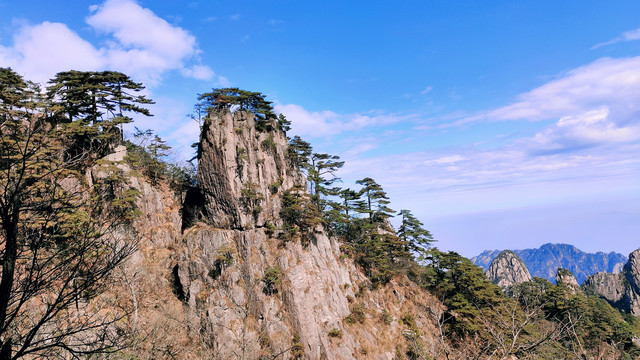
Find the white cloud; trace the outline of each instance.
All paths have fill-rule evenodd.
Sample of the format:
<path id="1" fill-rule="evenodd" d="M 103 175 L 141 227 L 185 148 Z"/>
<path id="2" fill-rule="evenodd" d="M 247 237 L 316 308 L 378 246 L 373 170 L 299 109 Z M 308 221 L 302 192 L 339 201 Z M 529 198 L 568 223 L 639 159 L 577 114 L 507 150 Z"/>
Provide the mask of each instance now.
<path id="1" fill-rule="evenodd" d="M 417 152 L 365 158 L 347 158 L 345 169 L 338 174 L 347 184 L 365 176 L 371 176 L 387 190 L 392 199 L 392 205 L 397 208 L 418 207 L 423 215 L 434 216 L 501 209 L 517 208 L 539 204 L 547 204 L 568 199 L 581 199 L 615 193 L 619 195 L 626 193 L 640 194 L 637 179 L 640 174 L 640 161 L 637 156 L 639 148 L 634 143 L 624 148 L 607 149 L 594 152 L 568 153 L 561 152 L 531 156 L 530 149 L 522 146 L 521 142 L 514 142 L 498 149 L 483 151 L 459 148 L 446 151 Z"/>
<path id="2" fill-rule="evenodd" d="M 0 47 L 0 61 L 3 65 L 12 67 L 28 79 L 44 84 L 58 72 L 72 69 L 79 70 L 91 70 L 101 68 L 107 64 L 101 52 L 68 28 L 65 24 L 45 22 L 34 26 L 23 26 L 14 36 L 14 47 Z"/>
<path id="3" fill-rule="evenodd" d="M 439 150 L 408 153 L 378 157 L 348 159 L 341 177 L 348 181 L 367 175 L 374 178 L 388 190 L 398 207 L 409 207 L 413 204 L 424 204 L 422 213 L 431 216 L 548 204 L 567 199 L 581 199 L 626 194 L 640 194 L 637 180 L 640 176 L 640 97 L 640 57 L 615 59 L 602 59 L 571 71 L 558 78 L 519 96 L 516 103 L 472 116 L 460 116 L 467 122 L 476 122 L 476 126 L 482 126 L 481 122 L 515 120 L 535 121 L 556 119 L 553 123 L 529 136 L 514 139 L 488 151 L 472 144 L 463 144 Z M 449 131 L 466 131 L 464 127 Z"/>
<path id="4" fill-rule="evenodd" d="M 482 118 L 492 120 L 541 120 L 574 115 L 605 107 L 609 110 L 612 120 L 617 123 L 627 121 L 629 117 L 639 110 L 638 97 L 640 90 L 640 57 L 614 59 L 610 58 L 600 59 L 590 64 L 570 71 L 560 78 L 543 85 L 519 96 L 519 100 L 515 103 L 489 112 L 472 120 Z"/>
<path id="5" fill-rule="evenodd" d="M 133 0 L 108 0 L 100 5 L 94 5 L 89 8 L 91 14 L 85 19 L 89 25 L 104 37 L 104 45 L 97 47 L 82 38 L 65 24 L 45 22 L 35 25 L 22 24 L 13 36 L 13 46 L 0 46 L 0 60 L 3 66 L 10 66 L 30 80 L 44 82 L 51 78 L 58 72 L 72 69 L 79 70 L 98 70 L 109 69 L 123 72 L 148 85 L 154 85 L 161 81 L 162 75 L 169 71 L 178 70 L 185 76 L 203 80 L 210 80 L 216 75 L 210 68 L 199 63 L 199 51 L 195 37 L 182 28 L 172 25 L 148 9 L 142 7 Z"/>
<path id="6" fill-rule="evenodd" d="M 592 49 L 595 49 L 604 46 L 611 45 L 616 43 L 629 41 L 640 40 L 640 28 L 632 30 L 628 31 L 627 31 L 622 34 L 619 36 L 611 40 L 601 43 L 597 44 L 592 47 Z"/>
<path id="7" fill-rule="evenodd" d="M 618 126 L 609 118 L 609 112 L 607 108 L 590 111 L 583 114 L 563 117 L 555 124 L 538 133 L 529 141 L 529 145 L 535 153 L 540 153 L 564 151 L 584 148 L 593 146 L 620 143 L 632 142 L 640 139 L 640 124 L 633 124 L 625 126 Z"/>
<path id="8" fill-rule="evenodd" d="M 297 104 L 276 104 L 274 108 L 279 113 L 283 113 L 292 123 L 292 133 L 303 137 L 314 138 L 335 135 L 345 131 L 352 131 L 375 126 L 386 125 L 406 120 L 415 118 L 416 114 L 402 115 L 378 113 L 364 114 L 339 114 L 329 110 L 314 112 L 309 111 Z"/>
<path id="9" fill-rule="evenodd" d="M 92 14 L 85 21 L 98 32 L 112 36 L 116 41 L 109 42 L 107 48 L 103 49 L 112 67 L 127 73 L 136 73 L 148 82 L 157 82 L 164 72 L 174 69 L 180 69 L 185 76 L 189 76 L 199 79 L 209 79 L 213 77 L 213 71 L 206 66 L 200 65 L 187 66 L 186 62 L 196 57 L 199 51 L 195 37 L 185 30 L 181 28 L 170 24 L 150 10 L 142 7 L 132 0 L 107 0 L 101 5 L 93 9 Z"/>
<path id="10" fill-rule="evenodd" d="M 423 162 L 426 164 L 424 165 L 439 164 L 451 164 L 465 160 L 465 157 L 455 154 L 453 155 L 449 155 L 430 160 Z"/>
<path id="11" fill-rule="evenodd" d="M 200 80 L 204 80 L 208 81 L 214 78 L 215 74 L 209 67 L 200 65 L 194 65 L 191 67 L 182 69 L 182 74 L 187 77 L 189 77 Z"/>

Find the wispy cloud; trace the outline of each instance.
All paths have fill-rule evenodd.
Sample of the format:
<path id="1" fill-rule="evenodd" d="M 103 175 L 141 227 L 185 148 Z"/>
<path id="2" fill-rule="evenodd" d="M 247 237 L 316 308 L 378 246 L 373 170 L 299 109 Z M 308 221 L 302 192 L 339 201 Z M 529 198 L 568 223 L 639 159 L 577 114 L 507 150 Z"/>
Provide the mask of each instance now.
<path id="1" fill-rule="evenodd" d="M 447 126 L 464 124 L 481 121 L 527 120 L 532 121 L 555 119 L 568 116 L 576 116 L 593 110 L 606 109 L 608 113 L 608 118 L 616 124 L 624 124 L 637 119 L 637 114 L 640 109 L 637 101 L 640 90 L 640 56 L 627 58 L 602 58 L 584 66 L 574 69 L 563 74 L 556 79 L 518 96 L 518 100 L 512 104 L 495 109 L 482 112 L 450 122 Z"/>
<path id="2" fill-rule="evenodd" d="M 23 24 L 14 35 L 12 45 L 0 46 L 0 61 L 5 65 L 11 66 L 28 78 L 40 82 L 45 82 L 58 72 L 71 69 L 82 70 L 93 70 L 110 69 L 124 72 L 149 85 L 158 84 L 167 71 L 178 70 L 185 76 L 203 80 L 213 80 L 216 74 L 208 67 L 199 63 L 199 50 L 195 37 L 185 30 L 170 24 L 150 10 L 142 7 L 133 0 L 108 0 L 100 5 L 91 6 L 86 22 L 98 33 L 103 36 L 104 45 L 96 46 L 81 37 L 65 24 L 46 22 L 34 25 Z"/>
<path id="3" fill-rule="evenodd" d="M 560 78 L 519 96 L 519 101 L 515 103 L 489 112 L 486 117 L 491 120 L 509 120 L 513 119 L 540 120 L 570 115 L 600 108 L 606 107 L 613 113 L 620 116 L 629 115 L 629 105 L 637 101 L 637 95 L 640 91 L 640 57 L 614 59 L 610 58 L 600 59 L 588 65 L 570 71 Z"/>
<path id="4" fill-rule="evenodd" d="M 591 49 L 596 49 L 600 47 L 606 46 L 622 42 L 632 41 L 636 40 L 640 40 L 640 28 L 632 30 L 623 33 L 619 36 L 611 40 L 594 45 Z"/>
<path id="5" fill-rule="evenodd" d="M 420 92 L 421 95 L 425 95 L 432 91 L 433 89 L 433 87 L 432 86 L 428 86 Z"/>
<path id="6" fill-rule="evenodd" d="M 335 135 L 347 131 L 353 131 L 376 126 L 387 125 L 417 118 L 417 114 L 391 114 L 376 112 L 372 112 L 364 114 L 359 113 L 349 114 L 339 114 L 329 110 L 321 111 L 309 111 L 300 105 L 294 104 L 275 104 L 275 112 L 282 113 L 292 121 L 292 133 L 301 136 L 311 138 L 323 137 Z"/>
<path id="7" fill-rule="evenodd" d="M 341 175 L 344 179 L 352 181 L 365 175 L 371 176 L 388 189 L 402 207 L 417 203 L 429 204 L 423 215 L 449 214 L 521 207 L 533 204 L 551 203 L 565 197 L 579 198 L 607 194 L 612 192 L 640 194 L 637 180 L 640 176 L 640 97 L 640 57 L 611 59 L 605 58 L 567 72 L 557 78 L 518 96 L 514 103 L 472 115 L 462 113 L 431 120 L 426 124 L 413 127 L 415 131 L 428 131 L 432 134 L 442 130 L 437 124 L 469 124 L 477 128 L 489 123 L 494 126 L 501 121 L 545 121 L 539 130 L 527 135 L 519 135 L 488 149 L 478 146 L 476 137 L 470 137 L 468 142 L 443 143 L 432 150 L 390 155 L 362 157 L 358 152 L 346 157 L 347 163 Z M 464 138 L 470 128 L 463 126 L 445 129 L 453 136 Z M 381 131 L 373 140 L 370 132 L 363 137 L 372 143 L 385 144 Z M 351 142 L 359 145 L 358 135 L 353 132 Z"/>
<path id="8" fill-rule="evenodd" d="M 602 148 L 597 152 L 577 151 L 566 153 L 559 152 L 531 155 L 532 148 L 521 147 L 528 141 L 524 139 L 498 149 L 483 151 L 463 147 L 442 151 L 418 152 L 366 158 L 345 157 L 348 161 L 340 175 L 347 183 L 366 176 L 374 177 L 392 196 L 394 206 L 401 207 L 423 206 L 423 215 L 438 216 L 450 214 L 522 207 L 534 204 L 552 203 L 562 198 L 578 198 L 605 194 L 616 191 L 620 193 L 634 191 L 638 193 L 637 179 L 640 175 L 640 160 L 637 156 L 640 146 L 632 143 L 612 148 Z M 430 204 L 425 206 L 416 204 Z"/>
<path id="9" fill-rule="evenodd" d="M 527 141 L 532 154 L 545 154 L 569 151 L 604 145 L 623 143 L 628 143 L 640 140 L 640 124 L 636 123 L 625 125 L 618 125 L 610 118 L 608 109 L 604 109 L 589 111 L 582 114 L 563 117 L 553 125 L 536 134 L 535 137 Z"/>

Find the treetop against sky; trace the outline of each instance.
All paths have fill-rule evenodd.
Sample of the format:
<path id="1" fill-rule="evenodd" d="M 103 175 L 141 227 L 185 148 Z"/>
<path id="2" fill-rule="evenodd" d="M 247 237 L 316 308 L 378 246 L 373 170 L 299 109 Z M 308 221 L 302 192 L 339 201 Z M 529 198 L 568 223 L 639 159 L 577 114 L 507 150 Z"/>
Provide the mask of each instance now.
<path id="1" fill-rule="evenodd" d="M 340 155 L 346 162 L 339 175 L 348 187 L 363 176 L 371 176 L 387 190 L 394 208 L 410 208 L 433 234 L 438 247 L 471 256 L 487 248 L 525 248 L 549 242 L 569 242 L 587 251 L 602 250 L 630 251 L 639 245 L 634 235 L 640 231 L 640 21 L 640 4 L 635 1 L 527 1 L 463 2 L 301 1 L 203 1 L 181 2 L 114 0 L 88 2 L 0 1 L 0 67 L 11 67 L 26 78 L 44 84 L 62 70 L 117 70 L 146 85 L 145 95 L 157 102 L 149 107 L 155 117 L 135 119 L 138 129 L 153 128 L 188 158 L 199 127 L 188 116 L 200 93 L 210 92 L 213 87 L 234 87 L 263 93 L 292 123 L 291 135 L 301 135 L 319 151 Z"/>

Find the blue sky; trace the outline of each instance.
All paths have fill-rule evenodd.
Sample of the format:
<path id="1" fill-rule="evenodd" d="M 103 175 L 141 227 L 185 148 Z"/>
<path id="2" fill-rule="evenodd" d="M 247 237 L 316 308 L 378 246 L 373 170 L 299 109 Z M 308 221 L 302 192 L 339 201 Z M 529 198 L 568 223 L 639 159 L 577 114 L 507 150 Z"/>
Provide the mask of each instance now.
<path id="1" fill-rule="evenodd" d="M 146 85 L 149 96 L 158 103 L 152 107 L 154 118 L 137 120 L 137 127 L 154 129 L 171 142 L 178 153 L 189 153 L 188 145 L 197 140 L 197 124 L 187 118 L 198 94 L 215 87 L 234 86 L 265 93 L 293 123 L 293 132 L 309 140 L 318 151 L 341 155 L 347 163 L 341 174 L 345 187 L 366 176 L 373 177 L 389 192 L 394 209 L 410 208 L 439 241 L 437 247 L 472 256 L 485 249 L 536 247 L 547 242 L 567 242 L 587 251 L 618 251 L 625 254 L 640 246 L 640 213 L 640 4 L 636 1 L 428 1 L 221 1 L 17 1 L 0 0 L 0 66 L 10 66 L 27 78 L 44 83 L 58 71 L 111 69 L 124 72 Z"/>

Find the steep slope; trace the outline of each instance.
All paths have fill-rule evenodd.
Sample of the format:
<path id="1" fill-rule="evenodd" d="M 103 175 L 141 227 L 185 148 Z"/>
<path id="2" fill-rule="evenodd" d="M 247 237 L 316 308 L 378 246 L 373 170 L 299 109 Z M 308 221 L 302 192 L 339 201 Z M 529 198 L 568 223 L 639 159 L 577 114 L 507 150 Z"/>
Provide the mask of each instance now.
<path id="1" fill-rule="evenodd" d="M 416 285 L 400 278 L 379 289 L 372 289 L 368 280 L 355 266 L 351 259 L 341 256 L 339 244 L 318 226 L 310 232 L 308 242 L 301 239 L 285 241 L 280 237 L 283 222 L 280 216 L 283 194 L 297 185 L 305 185 L 305 179 L 298 170 L 290 166 L 286 155 L 287 139 L 281 131 L 257 132 L 253 113 L 221 111 L 209 115 L 202 132 L 198 174 L 198 188 L 190 191 L 180 212 L 180 198 L 166 188 L 150 186 L 139 177 L 131 182 L 142 194 L 138 201 L 142 215 L 135 225 L 143 234 L 138 252 L 130 259 L 121 282 L 114 286 L 114 296 L 131 296 L 130 307 L 135 310 L 135 321 L 131 319 L 132 334 L 144 340 L 127 351 L 139 358 L 222 359 L 237 358 L 248 359 L 269 358 L 350 359 L 366 355 L 373 358 L 392 358 L 399 347 L 408 347 L 406 338 L 407 325 L 401 320 L 409 314 L 415 319 L 416 330 L 426 338 L 435 338 L 436 327 L 430 315 L 443 307 L 439 301 Z M 190 216 L 188 221 L 180 218 L 180 213 Z M 301 200 L 305 196 L 295 189 Z"/>
<path id="2" fill-rule="evenodd" d="M 588 277 L 584 285 L 585 289 L 600 295 L 608 301 L 614 306 L 623 311 L 628 312 L 636 316 L 640 316 L 640 248 L 631 253 L 621 273 L 609 273 L 601 272 Z"/>
<path id="3" fill-rule="evenodd" d="M 598 272 L 619 272 L 626 261 L 626 257 L 621 254 L 613 252 L 607 253 L 602 252 L 592 253 L 586 253 L 571 245 L 567 244 L 553 244 L 547 243 L 536 249 L 511 250 L 516 254 L 524 261 L 532 276 L 544 278 L 555 283 L 555 276 L 558 268 L 565 268 L 572 272 L 580 284 L 584 282 L 587 277 Z M 487 270 L 492 260 L 496 258 L 501 251 L 499 250 L 488 250 L 483 252 L 479 255 L 471 258 L 472 262 L 481 267 Z"/>
<path id="4" fill-rule="evenodd" d="M 524 262 L 514 253 L 508 250 L 502 252 L 493 260 L 486 273 L 487 277 L 495 284 L 503 288 L 507 288 L 531 280 L 531 276 Z"/>

